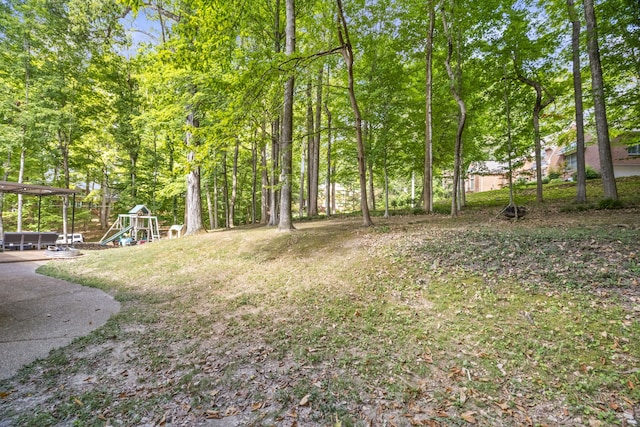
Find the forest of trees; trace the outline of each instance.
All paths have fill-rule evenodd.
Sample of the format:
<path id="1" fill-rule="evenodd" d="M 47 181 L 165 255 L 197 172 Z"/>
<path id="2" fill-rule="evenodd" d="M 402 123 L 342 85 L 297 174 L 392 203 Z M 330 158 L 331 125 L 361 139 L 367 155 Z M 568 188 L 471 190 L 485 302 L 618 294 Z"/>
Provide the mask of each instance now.
<path id="1" fill-rule="evenodd" d="M 461 183 L 470 162 L 491 159 L 516 164 L 528 155 L 540 161 L 541 138 L 555 133 L 559 143 L 584 142 L 584 130 L 598 137 L 605 197 L 617 199 L 615 180 L 605 161 L 610 138 L 640 129 L 640 0 L 484 0 L 0 0 L 0 180 L 85 189 L 84 207 L 106 227 L 111 216 L 143 203 L 167 223 L 186 223 L 188 233 L 245 223 L 264 223 L 285 231 L 294 227 L 291 219 L 350 209 L 361 212 L 365 226 L 371 224 L 370 211 L 389 212 L 389 208 L 409 203 L 431 212 L 435 198 L 450 197 L 453 216 L 464 206 L 464 194 L 442 185 L 444 181 Z M 17 213 L 35 203 L 0 194 L 0 207 L 6 226 L 30 227 Z M 584 201 L 584 164 L 578 162 L 578 201 Z M 60 217 L 60 200 L 50 200 L 44 210 Z M 532 177 L 538 181 L 538 200 L 543 201 L 541 176 Z"/>

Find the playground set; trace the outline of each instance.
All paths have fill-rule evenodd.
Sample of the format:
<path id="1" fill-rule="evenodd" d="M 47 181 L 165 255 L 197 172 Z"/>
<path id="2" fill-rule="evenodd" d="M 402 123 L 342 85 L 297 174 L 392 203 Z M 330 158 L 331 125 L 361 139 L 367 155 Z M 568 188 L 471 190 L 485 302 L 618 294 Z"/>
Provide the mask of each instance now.
<path id="1" fill-rule="evenodd" d="M 157 216 L 152 216 L 150 210 L 144 205 L 137 205 L 126 214 L 119 214 L 117 219 L 110 228 L 100 240 L 100 245 L 106 245 L 110 243 L 119 243 L 122 245 L 127 245 L 145 242 L 152 242 L 160 240 L 160 232 Z"/>

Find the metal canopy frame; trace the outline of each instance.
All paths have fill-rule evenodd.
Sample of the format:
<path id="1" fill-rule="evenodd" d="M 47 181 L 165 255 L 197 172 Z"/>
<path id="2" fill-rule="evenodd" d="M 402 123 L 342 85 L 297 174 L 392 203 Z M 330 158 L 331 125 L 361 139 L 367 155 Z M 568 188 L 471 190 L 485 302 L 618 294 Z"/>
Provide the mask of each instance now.
<path id="1" fill-rule="evenodd" d="M 38 196 L 38 221 L 37 230 L 40 231 L 41 209 L 41 200 L 42 196 L 51 196 L 58 195 L 62 196 L 71 195 L 73 196 L 72 205 L 72 227 L 71 234 L 74 235 L 75 221 L 75 196 L 83 191 L 81 190 L 77 190 L 53 187 L 43 185 L 27 184 L 4 181 L 0 181 L 0 193 L 7 193 L 25 195 Z"/>
<path id="2" fill-rule="evenodd" d="M 17 194 L 41 196 L 48 195 L 64 195 L 81 193 L 81 190 L 66 189 L 53 187 L 42 185 L 27 184 L 4 181 L 0 181 L 0 192 Z"/>

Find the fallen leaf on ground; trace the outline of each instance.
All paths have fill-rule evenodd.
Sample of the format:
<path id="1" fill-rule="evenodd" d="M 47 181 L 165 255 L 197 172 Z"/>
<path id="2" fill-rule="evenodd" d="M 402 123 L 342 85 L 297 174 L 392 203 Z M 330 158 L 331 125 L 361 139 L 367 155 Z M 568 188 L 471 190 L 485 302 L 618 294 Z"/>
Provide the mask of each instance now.
<path id="1" fill-rule="evenodd" d="M 496 402 L 496 405 L 502 409 L 503 411 L 507 411 L 509 409 L 509 405 L 506 403 L 502 403 Z"/>
<path id="2" fill-rule="evenodd" d="M 236 415 L 240 413 L 240 411 L 235 407 L 233 406 L 226 409 L 224 416 L 226 417 Z"/>
<path id="3" fill-rule="evenodd" d="M 300 400 L 299 405 L 300 406 L 307 406 L 309 403 L 310 396 L 311 395 L 307 394 Z"/>
<path id="4" fill-rule="evenodd" d="M 476 424 L 477 421 L 476 420 L 474 416 L 475 414 L 476 413 L 472 411 L 468 411 L 461 414 L 461 418 L 462 418 L 466 421 L 471 424 Z"/>
<path id="5" fill-rule="evenodd" d="M 208 419 L 218 419 L 222 418 L 219 411 L 215 410 L 207 410 L 205 414 L 205 417 Z"/>

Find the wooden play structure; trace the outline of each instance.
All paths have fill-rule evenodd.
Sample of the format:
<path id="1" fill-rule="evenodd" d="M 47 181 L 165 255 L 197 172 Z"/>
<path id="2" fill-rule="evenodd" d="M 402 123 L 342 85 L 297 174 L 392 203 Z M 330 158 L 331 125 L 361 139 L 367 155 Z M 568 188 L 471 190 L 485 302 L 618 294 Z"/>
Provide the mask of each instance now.
<path id="1" fill-rule="evenodd" d="M 160 234 L 157 216 L 152 216 L 150 210 L 144 205 L 137 205 L 126 214 L 119 214 L 117 219 L 101 239 L 99 244 L 104 245 L 113 242 L 119 242 L 120 239 L 125 240 L 130 244 L 135 244 L 139 242 L 152 242 L 160 240 Z"/>

